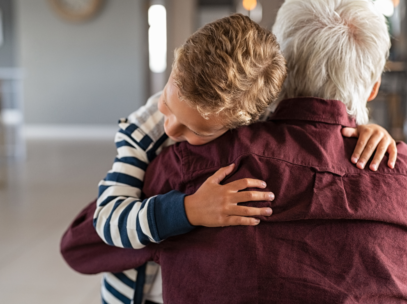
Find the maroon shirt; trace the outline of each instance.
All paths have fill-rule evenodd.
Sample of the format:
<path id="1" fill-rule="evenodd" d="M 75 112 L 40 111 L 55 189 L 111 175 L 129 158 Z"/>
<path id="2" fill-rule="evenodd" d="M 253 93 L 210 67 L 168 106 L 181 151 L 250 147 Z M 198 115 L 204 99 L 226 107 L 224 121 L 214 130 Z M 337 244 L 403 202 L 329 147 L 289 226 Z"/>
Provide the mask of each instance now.
<path id="1" fill-rule="evenodd" d="M 230 131 L 205 146 L 193 146 L 182 142 L 164 151 L 147 169 L 144 192 L 148 196 L 168 192 L 174 189 L 190 194 L 195 192 L 205 179 L 221 167 L 235 162 L 235 171 L 223 182 L 227 183 L 241 178 L 252 177 L 265 180 L 276 197 L 274 203 L 252 202 L 244 204 L 251 206 L 271 206 L 274 212 L 271 217 L 261 217 L 261 223 L 255 227 L 199 228 L 185 235 L 171 238 L 157 246 L 151 246 L 133 256 L 135 267 L 140 265 L 142 254 L 154 259 L 162 265 L 164 303 L 407 303 L 407 146 L 403 143 L 398 144 L 398 158 L 395 169 L 388 168 L 384 159 L 377 172 L 357 169 L 349 160 L 357 139 L 342 138 L 341 132 L 342 126 L 355 126 L 354 121 L 348 117 L 345 106 L 341 102 L 310 98 L 283 100 L 270 121 Z M 118 271 L 129 267 L 128 259 L 123 263 L 116 258 L 115 269 L 107 268 L 98 271 Z M 128 251 L 114 251 L 110 257 L 127 256 Z"/>

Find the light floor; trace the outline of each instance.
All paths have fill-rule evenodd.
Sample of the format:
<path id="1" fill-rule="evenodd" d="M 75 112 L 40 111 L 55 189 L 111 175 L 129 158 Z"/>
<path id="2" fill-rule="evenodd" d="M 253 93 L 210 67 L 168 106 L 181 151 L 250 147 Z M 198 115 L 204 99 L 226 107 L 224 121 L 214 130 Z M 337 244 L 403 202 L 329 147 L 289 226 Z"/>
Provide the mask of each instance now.
<path id="1" fill-rule="evenodd" d="M 49 141 L 29 141 L 27 147 L 28 156 L 26 161 L 20 164 L 10 164 L 7 169 L 0 162 L 0 182 L 7 175 L 7 182 L 0 185 L 0 303 L 21 304 L 19 303 L 42 304 L 54 303 L 63 304 L 93 304 L 100 303 L 99 292 L 100 276 L 84 276 L 73 271 L 65 264 L 59 253 L 59 243 L 61 236 L 76 214 L 86 205 L 96 197 L 98 181 L 103 178 L 114 160 L 115 150 L 112 141 Z"/>

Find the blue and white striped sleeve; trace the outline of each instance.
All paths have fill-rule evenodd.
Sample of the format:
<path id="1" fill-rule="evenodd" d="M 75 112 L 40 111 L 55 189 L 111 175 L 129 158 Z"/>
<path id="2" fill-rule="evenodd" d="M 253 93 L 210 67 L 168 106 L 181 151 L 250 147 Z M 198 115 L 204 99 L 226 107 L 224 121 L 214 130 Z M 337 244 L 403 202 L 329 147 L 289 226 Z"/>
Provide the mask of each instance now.
<path id="1" fill-rule="evenodd" d="M 120 128 L 115 137 L 115 142 L 117 149 L 117 155 L 112 168 L 99 184 L 98 200 L 93 222 L 97 232 L 104 242 L 112 246 L 139 249 L 151 242 L 157 243 L 168 237 L 190 232 L 194 227 L 188 221 L 184 207 L 184 194 L 176 191 L 142 200 L 140 198 L 145 172 L 148 165 L 161 151 L 165 147 L 175 143 L 164 133 L 164 115 L 158 111 L 158 101 L 160 92 L 150 98 L 146 105 L 142 107 L 127 118 L 119 121 Z M 170 214 L 163 218 L 162 214 Z"/>

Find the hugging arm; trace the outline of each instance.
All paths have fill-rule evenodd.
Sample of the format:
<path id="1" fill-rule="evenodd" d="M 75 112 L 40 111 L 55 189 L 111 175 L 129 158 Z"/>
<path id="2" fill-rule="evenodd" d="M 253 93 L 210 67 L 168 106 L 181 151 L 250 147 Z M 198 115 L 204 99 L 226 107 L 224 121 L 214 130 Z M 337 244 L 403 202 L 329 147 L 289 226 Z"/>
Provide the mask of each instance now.
<path id="1" fill-rule="evenodd" d="M 93 218 L 96 208 L 96 202 L 92 202 L 78 214 L 63 236 L 60 249 L 62 255 L 71 268 L 83 274 L 93 274 L 103 272 L 118 272 L 138 267 L 150 260 L 158 261 L 155 253 L 159 248 L 160 244 L 150 244 L 141 249 L 137 250 L 113 247 L 103 242 L 96 232 L 93 226 Z M 219 185 L 221 179 L 233 170 L 233 166 L 219 169 L 213 176 L 209 177 L 202 187 L 197 191 L 198 198 L 211 200 L 211 193 L 214 197 L 219 194 L 227 196 L 217 207 L 218 201 L 213 202 L 211 207 L 207 207 L 206 201 L 196 201 L 201 205 L 194 208 L 208 208 L 200 219 L 202 223 L 208 226 L 220 226 L 244 224 L 239 222 L 240 214 L 245 214 L 249 217 L 258 214 L 267 214 L 267 208 L 249 208 L 236 205 L 239 200 L 248 200 L 244 195 L 252 196 L 256 200 L 267 200 L 260 196 L 270 197 L 268 192 L 257 193 L 256 191 L 238 192 L 238 188 L 244 188 L 262 182 L 250 179 L 242 179 L 223 186 Z M 150 169 L 151 183 L 155 180 L 154 191 L 165 192 L 182 184 L 182 175 L 176 161 L 166 162 L 163 156 L 158 162 L 153 162 Z M 171 218 L 175 209 L 171 208 L 171 204 L 163 204 L 163 208 L 157 208 L 156 216 Z M 217 186 L 217 190 L 203 196 L 201 192 L 212 188 Z M 157 169 L 165 167 L 164 172 Z M 171 158 L 175 153 L 168 153 Z M 204 187 L 205 183 L 212 184 Z M 232 210 L 227 213 L 227 209 Z"/>

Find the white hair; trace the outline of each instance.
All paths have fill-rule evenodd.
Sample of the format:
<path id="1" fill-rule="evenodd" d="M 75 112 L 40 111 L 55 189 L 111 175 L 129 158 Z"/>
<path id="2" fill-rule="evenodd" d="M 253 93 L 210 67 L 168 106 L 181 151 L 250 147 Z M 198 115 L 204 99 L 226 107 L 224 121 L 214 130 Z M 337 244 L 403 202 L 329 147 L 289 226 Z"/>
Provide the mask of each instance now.
<path id="1" fill-rule="evenodd" d="M 368 0 L 286 0 L 280 9 L 273 29 L 287 62 L 288 76 L 283 87 L 282 98 L 289 98 L 303 96 L 311 96 L 326 99 L 340 100 L 346 105 L 349 115 L 355 118 L 358 124 L 366 124 L 368 120 L 368 112 L 366 104 L 375 83 L 379 80 L 384 69 L 390 46 L 390 39 L 385 18 L 381 13 L 377 11 L 372 2 Z"/>

